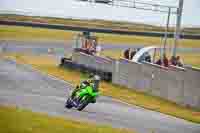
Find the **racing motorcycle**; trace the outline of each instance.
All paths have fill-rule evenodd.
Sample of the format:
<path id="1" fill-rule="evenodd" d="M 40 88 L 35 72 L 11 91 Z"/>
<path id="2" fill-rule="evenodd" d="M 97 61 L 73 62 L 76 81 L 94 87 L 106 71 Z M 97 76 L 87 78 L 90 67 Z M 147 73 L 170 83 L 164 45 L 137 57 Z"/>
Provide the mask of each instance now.
<path id="1" fill-rule="evenodd" d="M 73 108 L 74 106 L 78 111 L 82 111 L 89 103 L 94 103 L 96 102 L 96 98 L 99 94 L 98 92 L 94 92 L 92 86 L 86 86 L 85 88 L 81 89 L 79 89 L 76 93 L 75 91 L 75 96 L 73 96 L 71 95 L 67 100 L 65 104 L 65 107 L 69 109 Z"/>

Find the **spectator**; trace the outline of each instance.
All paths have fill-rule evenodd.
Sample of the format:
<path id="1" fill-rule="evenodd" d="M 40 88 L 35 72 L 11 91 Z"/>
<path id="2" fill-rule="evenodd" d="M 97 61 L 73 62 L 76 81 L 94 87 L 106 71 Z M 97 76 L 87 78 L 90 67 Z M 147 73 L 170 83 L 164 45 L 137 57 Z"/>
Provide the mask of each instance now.
<path id="1" fill-rule="evenodd" d="M 180 56 L 177 56 L 176 58 L 177 66 L 182 67 L 183 67 L 183 62 L 180 58 Z"/>
<path id="2" fill-rule="evenodd" d="M 138 62 L 142 62 L 141 63 L 145 61 L 146 62 L 152 63 L 151 62 L 151 57 L 149 53 L 147 52 L 146 52 L 139 58 Z"/>
<path id="3" fill-rule="evenodd" d="M 156 64 L 161 66 L 168 67 L 169 66 L 169 62 L 167 56 L 166 58 L 166 54 L 163 54 L 163 62 L 160 58 L 157 62 L 156 60 Z"/>
<path id="4" fill-rule="evenodd" d="M 135 55 L 137 51 L 134 49 L 135 50 L 131 51 L 130 56 L 130 60 L 132 60 Z"/>
<path id="5" fill-rule="evenodd" d="M 167 67 L 169 66 L 169 62 L 167 56 L 166 58 L 166 54 L 163 54 L 163 64 L 166 68 Z"/>
<path id="6" fill-rule="evenodd" d="M 180 58 L 180 56 L 174 57 L 176 56 L 172 56 L 172 58 L 170 60 L 171 64 L 175 66 L 183 67 L 183 62 Z"/>
<path id="7" fill-rule="evenodd" d="M 177 65 L 177 61 L 175 56 L 172 56 L 170 60 L 171 65 L 177 66 L 175 65 Z"/>
<path id="8" fill-rule="evenodd" d="M 87 39 L 83 38 L 82 41 L 82 49 L 87 49 Z"/>
<path id="9" fill-rule="evenodd" d="M 125 50 L 124 53 L 124 57 L 125 59 L 129 59 L 130 49 L 131 48 L 129 48 Z"/>
<path id="10" fill-rule="evenodd" d="M 151 57 L 149 53 L 148 52 L 146 53 L 144 58 L 146 59 L 143 59 L 147 62 L 151 63 Z"/>
<path id="11" fill-rule="evenodd" d="M 161 66 L 162 64 L 162 63 L 161 59 L 160 59 L 156 61 L 156 64 Z"/>

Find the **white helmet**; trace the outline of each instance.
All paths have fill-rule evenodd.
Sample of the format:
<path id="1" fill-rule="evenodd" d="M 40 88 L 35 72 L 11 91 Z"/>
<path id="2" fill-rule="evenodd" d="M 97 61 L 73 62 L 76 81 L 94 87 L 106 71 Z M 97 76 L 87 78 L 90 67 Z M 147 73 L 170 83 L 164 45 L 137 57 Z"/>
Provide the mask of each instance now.
<path id="1" fill-rule="evenodd" d="M 94 74 L 93 80 L 96 81 L 100 81 L 101 80 L 100 77 L 101 76 L 95 75 Z"/>

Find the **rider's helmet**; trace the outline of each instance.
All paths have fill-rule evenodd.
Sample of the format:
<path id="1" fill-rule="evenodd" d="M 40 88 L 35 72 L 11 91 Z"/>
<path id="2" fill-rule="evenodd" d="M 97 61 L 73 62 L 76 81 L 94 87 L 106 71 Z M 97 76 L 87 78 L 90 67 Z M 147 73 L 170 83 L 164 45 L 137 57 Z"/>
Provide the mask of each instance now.
<path id="1" fill-rule="evenodd" d="M 100 76 L 97 75 L 93 75 L 95 76 L 91 79 L 94 81 L 100 81 Z"/>
<path id="2" fill-rule="evenodd" d="M 94 76 L 92 79 L 94 87 L 94 91 L 98 92 L 99 88 L 98 90 L 99 87 L 100 81 L 101 80 L 100 77 L 101 76 L 95 75 Z"/>
<path id="3" fill-rule="evenodd" d="M 92 78 L 93 80 L 94 74 L 92 72 L 90 75 L 89 73 L 89 78 L 87 80 L 88 83 L 92 83 L 93 82 Z"/>
<path id="4" fill-rule="evenodd" d="M 100 76 L 92 74 L 90 74 L 89 76 L 89 80 L 88 78 L 87 81 L 89 83 L 99 82 L 100 80 Z"/>

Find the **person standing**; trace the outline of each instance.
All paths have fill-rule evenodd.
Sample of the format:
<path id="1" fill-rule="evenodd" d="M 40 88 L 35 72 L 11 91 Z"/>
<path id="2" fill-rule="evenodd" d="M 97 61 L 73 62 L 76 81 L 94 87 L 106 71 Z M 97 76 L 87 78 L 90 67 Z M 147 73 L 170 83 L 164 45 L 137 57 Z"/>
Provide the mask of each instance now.
<path id="1" fill-rule="evenodd" d="M 174 66 L 178 65 L 177 64 L 176 57 L 174 56 L 172 56 L 170 60 L 170 64 Z"/>
<path id="2" fill-rule="evenodd" d="M 135 48 L 132 52 L 131 50 L 130 56 L 130 60 L 132 60 L 136 53 L 136 52 Z"/>
<path id="3" fill-rule="evenodd" d="M 124 53 L 124 58 L 129 60 L 130 58 L 129 59 L 130 55 L 129 57 L 130 53 L 130 48 L 129 48 L 125 50 Z"/>
<path id="4" fill-rule="evenodd" d="M 177 56 L 176 58 L 177 66 L 182 67 L 183 67 L 183 62 L 180 57 L 181 56 Z"/>
<path id="5" fill-rule="evenodd" d="M 165 53 L 163 56 L 163 63 L 164 67 L 169 67 L 169 61 Z"/>

